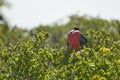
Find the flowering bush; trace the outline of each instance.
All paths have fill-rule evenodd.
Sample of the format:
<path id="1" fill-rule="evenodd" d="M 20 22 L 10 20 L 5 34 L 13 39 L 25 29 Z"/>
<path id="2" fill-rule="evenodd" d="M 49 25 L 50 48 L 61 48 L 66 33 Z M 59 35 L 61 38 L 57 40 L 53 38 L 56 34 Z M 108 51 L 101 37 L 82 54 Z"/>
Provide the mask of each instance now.
<path id="1" fill-rule="evenodd" d="M 49 35 L 45 32 L 41 32 L 36 34 L 34 39 L 26 42 L 20 41 L 15 45 L 9 44 L 9 47 L 6 47 L 0 51 L 0 79 L 3 80 L 59 80 L 57 79 L 61 80 L 65 79 L 66 80 L 85 80 L 83 79 L 90 80 L 119 80 L 120 78 L 120 64 L 119 66 L 120 60 L 120 50 L 116 47 L 119 47 L 120 45 L 112 42 L 114 41 L 108 37 L 110 35 L 105 34 L 103 34 L 107 36 L 101 37 L 102 34 L 100 30 L 96 32 L 92 30 L 90 30 L 86 33 L 88 33 L 87 38 L 88 36 L 89 41 L 87 46 L 84 46 L 83 50 L 76 52 L 74 52 L 74 51 L 70 53 L 67 49 L 68 48 L 51 48 L 47 45 L 42 46 L 44 45 Z M 94 36 L 90 35 L 94 32 Z M 94 42 L 91 40 L 95 38 Z M 108 54 L 103 54 L 105 53 L 110 53 Z M 109 45 L 106 44 L 110 43 L 109 44 Z M 104 45 L 105 47 L 102 46 Z"/>

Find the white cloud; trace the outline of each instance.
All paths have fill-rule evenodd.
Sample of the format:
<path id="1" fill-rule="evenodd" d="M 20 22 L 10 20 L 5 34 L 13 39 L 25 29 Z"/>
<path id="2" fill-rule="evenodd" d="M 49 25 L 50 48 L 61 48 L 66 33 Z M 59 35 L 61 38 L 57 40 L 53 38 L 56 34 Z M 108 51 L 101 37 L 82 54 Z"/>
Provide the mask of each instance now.
<path id="1" fill-rule="evenodd" d="M 99 15 L 104 18 L 110 19 L 112 18 L 119 19 L 120 21 L 120 15 L 119 17 L 120 12 L 120 8 L 119 10 L 120 4 L 119 6 L 120 1 L 118 0 L 11 0 L 9 1 L 12 6 L 9 10 L 5 9 L 3 11 L 10 21 L 9 20 L 10 24 L 14 25 L 16 24 L 21 27 L 24 28 L 24 27 L 31 28 L 40 24 L 45 23 L 43 24 L 54 22 L 69 15 L 79 12 L 82 14 L 89 14 L 93 16 L 95 16 Z"/>

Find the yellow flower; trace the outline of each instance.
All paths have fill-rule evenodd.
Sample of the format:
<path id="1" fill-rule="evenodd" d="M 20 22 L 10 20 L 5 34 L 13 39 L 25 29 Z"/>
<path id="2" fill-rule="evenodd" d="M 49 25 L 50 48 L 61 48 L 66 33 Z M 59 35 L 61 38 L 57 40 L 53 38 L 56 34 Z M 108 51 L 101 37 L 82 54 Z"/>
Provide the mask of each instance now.
<path id="1" fill-rule="evenodd" d="M 120 59 L 119 59 L 115 61 L 117 62 L 116 63 L 120 65 Z"/>
<path id="2" fill-rule="evenodd" d="M 99 80 L 100 76 L 98 75 L 94 75 L 92 78 L 92 80 Z"/>
<path id="3" fill-rule="evenodd" d="M 100 77 L 100 79 L 98 80 L 108 80 L 104 77 Z"/>
<path id="4" fill-rule="evenodd" d="M 100 50 L 100 51 L 105 52 L 110 52 L 110 49 L 105 47 L 101 47 Z"/>
<path id="5" fill-rule="evenodd" d="M 92 78 L 92 80 L 108 80 L 104 77 L 101 77 L 100 75 L 94 75 Z"/>
<path id="6" fill-rule="evenodd" d="M 79 51 L 77 51 L 76 55 L 79 56 L 80 56 L 81 52 Z"/>

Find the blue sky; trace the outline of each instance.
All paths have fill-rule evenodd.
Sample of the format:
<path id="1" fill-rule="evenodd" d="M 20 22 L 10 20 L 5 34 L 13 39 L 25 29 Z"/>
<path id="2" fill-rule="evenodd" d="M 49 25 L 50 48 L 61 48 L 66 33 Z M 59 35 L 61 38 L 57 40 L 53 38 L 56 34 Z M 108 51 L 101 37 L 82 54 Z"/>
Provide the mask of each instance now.
<path id="1" fill-rule="evenodd" d="M 16 25 L 21 28 L 31 29 L 32 28 L 41 24 L 49 24 L 53 23 L 57 21 L 63 20 L 63 22 L 67 21 L 68 20 L 67 18 L 69 15 L 76 14 L 76 13 L 82 15 L 86 14 L 94 17 L 99 16 L 102 18 L 109 19 L 116 19 L 120 20 L 120 0 L 5 0 L 12 6 L 10 7 L 4 7 L 2 10 L 4 14 L 8 20 L 9 24 L 13 26 Z"/>

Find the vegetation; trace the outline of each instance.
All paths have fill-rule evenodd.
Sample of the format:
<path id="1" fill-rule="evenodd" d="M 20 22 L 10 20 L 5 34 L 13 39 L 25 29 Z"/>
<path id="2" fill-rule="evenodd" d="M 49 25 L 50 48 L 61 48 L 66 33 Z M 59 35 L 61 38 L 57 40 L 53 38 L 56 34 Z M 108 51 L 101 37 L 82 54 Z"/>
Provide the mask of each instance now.
<path id="1" fill-rule="evenodd" d="M 41 25 L 28 31 L 28 30 L 21 29 L 16 26 L 12 28 L 9 27 L 7 23 L 0 23 L 0 80 L 119 80 L 120 78 L 120 35 L 120 21 L 118 20 L 113 20 L 109 21 L 98 17 L 83 16 L 73 15 L 68 18 L 70 19 L 68 23 L 60 25 L 56 23 L 51 26 L 49 25 Z M 66 45 L 67 36 L 67 32 L 73 28 L 74 26 L 78 26 L 80 29 L 80 31 L 86 35 L 88 39 L 88 43 L 85 47 L 81 47 L 81 51 L 76 52 L 74 51 L 70 52 Z"/>

